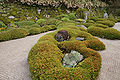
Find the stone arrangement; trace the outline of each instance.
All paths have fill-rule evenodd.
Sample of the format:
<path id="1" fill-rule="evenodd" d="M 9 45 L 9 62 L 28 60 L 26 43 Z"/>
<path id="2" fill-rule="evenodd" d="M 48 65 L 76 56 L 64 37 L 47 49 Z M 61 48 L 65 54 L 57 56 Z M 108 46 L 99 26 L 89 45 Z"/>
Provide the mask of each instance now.
<path id="1" fill-rule="evenodd" d="M 66 67 L 75 67 L 77 64 L 78 63 L 82 60 L 83 60 L 83 55 L 82 55 L 78 52 L 73 50 L 69 53 L 66 53 L 63 59 L 63 66 Z"/>

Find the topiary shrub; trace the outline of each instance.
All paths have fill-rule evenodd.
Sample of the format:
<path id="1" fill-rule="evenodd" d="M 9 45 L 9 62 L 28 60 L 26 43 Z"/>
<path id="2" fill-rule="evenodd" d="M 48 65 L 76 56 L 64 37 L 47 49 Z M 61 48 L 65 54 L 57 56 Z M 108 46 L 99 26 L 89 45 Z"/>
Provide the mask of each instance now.
<path id="1" fill-rule="evenodd" d="M 29 33 L 24 29 L 16 28 L 18 29 L 13 29 L 8 32 L 11 34 L 11 38 L 14 39 L 22 38 L 27 36 Z"/>
<path id="2" fill-rule="evenodd" d="M 117 22 L 120 22 L 120 19 L 118 17 Z"/>
<path id="3" fill-rule="evenodd" d="M 65 18 L 60 19 L 65 22 L 71 21 L 69 19 L 69 18 L 63 17 Z"/>
<path id="4" fill-rule="evenodd" d="M 110 27 L 113 27 L 115 24 L 115 22 L 107 20 L 103 20 L 105 21 L 95 21 L 98 23 L 106 25 Z"/>
<path id="5" fill-rule="evenodd" d="M 39 33 L 44 32 L 40 29 L 42 28 L 33 27 L 29 29 L 29 33 L 30 35 L 41 34 Z"/>
<path id="6" fill-rule="evenodd" d="M 0 21 L 0 28 L 7 28 L 7 27 L 4 23 Z"/>
<path id="7" fill-rule="evenodd" d="M 71 13 L 68 15 L 70 20 L 75 20 L 76 18 L 75 13 Z"/>
<path id="8" fill-rule="evenodd" d="M 112 28 L 108 28 L 104 30 L 104 37 L 108 39 L 120 39 L 120 31 L 117 30 Z"/>
<path id="9" fill-rule="evenodd" d="M 5 41 L 15 39 L 26 37 L 28 34 L 28 33 L 25 29 L 15 28 L 17 29 L 8 30 L 10 31 L 1 32 L 0 35 L 0 41 Z"/>
<path id="10" fill-rule="evenodd" d="M 103 50 L 105 49 L 105 45 L 99 40 L 90 34 L 86 32 L 82 31 L 78 29 L 74 29 L 65 27 L 62 28 L 60 28 L 56 31 L 52 33 L 50 33 L 40 38 L 38 42 L 34 45 L 29 53 L 28 58 L 29 69 L 30 69 L 32 79 L 37 80 L 54 80 L 59 79 L 64 80 L 62 79 L 70 80 L 74 79 L 83 80 L 95 80 L 98 75 L 100 71 L 101 65 L 101 57 L 99 53 L 89 48 L 92 48 L 96 50 Z M 69 68 L 62 66 L 62 61 L 65 53 L 72 51 L 70 50 L 74 50 L 78 52 L 83 55 L 84 59 L 82 62 L 78 63 L 78 65 L 77 66 L 73 68 Z M 61 30 L 66 30 L 70 36 L 70 40 L 68 41 L 58 42 L 54 39 L 54 35 Z M 77 37 L 84 37 L 85 39 L 85 41 L 79 41 L 74 39 Z"/>
<path id="11" fill-rule="evenodd" d="M 97 23 L 93 25 L 90 26 L 92 26 L 104 28 L 110 28 L 106 25 L 100 24 L 101 23 Z"/>
<path id="12" fill-rule="evenodd" d="M 42 26 L 46 25 L 46 20 L 44 19 L 39 19 L 35 22 L 38 24 L 42 27 Z"/>
<path id="13" fill-rule="evenodd" d="M 94 21 L 92 20 L 86 20 L 87 23 L 94 23 Z"/>
<path id="14" fill-rule="evenodd" d="M 91 17 L 90 20 L 92 20 L 96 22 L 99 18 L 97 17 Z"/>
<path id="15" fill-rule="evenodd" d="M 15 22 L 13 23 L 19 27 L 28 26 L 30 26 L 36 23 L 32 21 L 18 21 L 20 22 Z"/>
<path id="16" fill-rule="evenodd" d="M 51 18 L 47 20 L 46 23 L 50 25 L 58 25 L 63 21 L 61 21 L 57 19 Z"/>
<path id="17" fill-rule="evenodd" d="M 117 19 L 111 18 L 109 18 L 107 19 L 116 23 L 118 22 Z"/>
<path id="18" fill-rule="evenodd" d="M 101 37 L 101 38 L 114 39 L 120 39 L 120 31 L 115 30 L 117 29 L 110 28 L 102 29 L 104 28 L 94 27 L 89 27 L 88 30 L 89 33 L 95 36 Z"/>

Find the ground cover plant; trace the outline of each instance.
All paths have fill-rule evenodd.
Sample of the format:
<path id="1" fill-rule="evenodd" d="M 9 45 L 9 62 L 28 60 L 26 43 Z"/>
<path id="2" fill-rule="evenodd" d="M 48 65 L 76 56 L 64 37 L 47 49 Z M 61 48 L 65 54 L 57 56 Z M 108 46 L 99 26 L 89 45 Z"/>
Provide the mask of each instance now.
<path id="1" fill-rule="evenodd" d="M 85 31 L 82 31 L 76 28 L 76 26 L 72 26 L 74 27 L 62 27 L 57 29 L 57 31 L 48 34 L 40 38 L 37 43 L 33 47 L 29 53 L 28 58 L 28 62 L 30 69 L 32 79 L 39 80 L 45 80 L 49 79 L 50 80 L 61 79 L 72 80 L 70 79 L 88 80 L 95 80 L 99 73 L 101 65 L 101 57 L 99 53 L 94 50 L 103 50 L 105 49 L 105 45 L 99 40 L 90 34 Z M 81 62 L 74 68 L 63 67 L 61 63 L 65 53 L 68 52 L 72 51 L 70 50 L 75 50 L 82 54 L 84 56 L 84 60 Z M 65 30 L 69 33 L 70 37 L 71 38 L 67 41 L 59 42 L 55 40 L 54 35 L 61 30 Z M 75 40 L 76 37 L 80 36 L 78 37 L 84 37 L 85 39 L 85 41 L 81 41 Z M 68 26 L 70 26 L 69 24 Z"/>

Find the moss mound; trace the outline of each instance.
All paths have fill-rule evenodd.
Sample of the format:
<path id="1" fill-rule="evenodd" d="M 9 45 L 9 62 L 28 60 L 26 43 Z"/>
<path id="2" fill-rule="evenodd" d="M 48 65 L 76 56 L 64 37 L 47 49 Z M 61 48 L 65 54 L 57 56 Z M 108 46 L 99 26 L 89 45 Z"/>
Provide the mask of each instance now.
<path id="1" fill-rule="evenodd" d="M 110 27 L 113 27 L 115 24 L 115 22 L 107 20 L 103 20 L 105 21 L 95 21 L 98 23 L 106 25 Z"/>
<path id="2" fill-rule="evenodd" d="M 80 80 L 95 80 L 99 73 L 101 65 L 101 57 L 99 53 L 95 51 L 96 50 L 103 50 L 105 49 L 105 45 L 100 41 L 96 38 L 90 34 L 86 32 L 80 30 L 68 28 L 61 28 L 56 31 L 52 33 L 46 35 L 40 38 L 39 40 L 34 46 L 29 53 L 28 58 L 28 62 L 31 74 L 32 79 L 37 80 L 58 80 L 56 79 L 64 80 L 62 79 L 69 80 L 77 79 Z M 84 56 L 84 60 L 78 64 L 75 68 L 71 68 L 63 67 L 61 63 L 65 53 L 67 52 L 71 52 L 69 51 L 73 50 L 77 51 L 83 55 Z M 60 30 L 64 30 L 68 31 L 69 35 L 70 35 L 70 40 L 68 41 L 58 42 L 54 39 L 54 35 Z M 87 40 L 84 41 L 79 41 L 74 39 L 77 37 L 83 37 Z M 91 44 L 95 43 L 94 44 L 94 45 Z M 92 50 L 93 48 L 94 50 Z"/>
<path id="3" fill-rule="evenodd" d="M 103 38 L 112 39 L 120 39 L 120 31 L 115 30 L 117 29 L 110 28 L 102 29 L 104 28 L 94 27 L 92 26 L 88 28 L 88 32 L 93 35 L 96 36 Z"/>
<path id="4" fill-rule="evenodd" d="M 0 41 L 5 41 L 14 39 L 26 37 L 29 33 L 24 29 L 22 29 L 18 28 L 19 29 L 15 28 L 17 29 L 8 30 L 10 31 L 5 31 L 0 33 Z"/>

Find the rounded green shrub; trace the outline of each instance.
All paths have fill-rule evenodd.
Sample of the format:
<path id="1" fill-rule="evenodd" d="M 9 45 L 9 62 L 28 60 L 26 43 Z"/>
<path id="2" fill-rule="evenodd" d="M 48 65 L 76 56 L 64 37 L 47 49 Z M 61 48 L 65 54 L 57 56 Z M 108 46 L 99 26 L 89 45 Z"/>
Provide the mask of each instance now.
<path id="1" fill-rule="evenodd" d="M 120 39 L 120 31 L 117 30 L 112 28 L 108 28 L 104 29 L 99 27 L 89 27 L 88 30 L 89 33 L 95 36 L 101 37 L 101 38 L 114 39 Z"/>
<path id="2" fill-rule="evenodd" d="M 113 27 L 115 24 L 115 22 L 107 20 L 103 20 L 105 21 L 95 21 L 98 23 L 106 25 L 110 27 Z"/>
<path id="3" fill-rule="evenodd" d="M 70 20 L 75 20 L 76 18 L 75 13 L 71 13 L 68 15 Z"/>
<path id="4" fill-rule="evenodd" d="M 42 27 L 42 26 L 46 25 L 46 19 L 39 19 L 35 22 L 38 24 Z"/>
<path id="5" fill-rule="evenodd" d="M 29 33 L 24 29 L 16 28 L 17 29 L 8 30 L 10 31 L 5 31 L 0 33 L 0 41 L 5 41 L 15 39 L 26 37 Z"/>
<path id="6" fill-rule="evenodd" d="M 30 69 L 32 79 L 37 80 L 73 80 L 73 79 L 78 80 L 95 80 L 98 75 L 100 71 L 101 65 L 101 57 L 99 53 L 95 51 L 96 50 L 103 50 L 105 49 L 105 45 L 99 40 L 90 34 L 77 28 L 73 27 L 64 27 L 60 28 L 56 31 L 52 33 L 50 33 L 41 37 L 35 45 L 34 45 L 29 53 L 28 58 L 29 69 Z M 73 50 L 77 51 L 83 55 L 84 59 L 84 60 L 79 63 L 78 64 L 76 67 L 72 68 L 70 68 L 62 66 L 62 63 L 61 63 L 65 53 L 69 53 L 72 49 Z M 61 42 L 57 42 L 54 37 L 57 32 L 61 30 L 66 30 L 68 33 L 70 37 L 70 40 Z M 84 37 L 85 39 L 85 41 L 83 41 L 75 40 L 76 37 Z M 92 50 L 93 48 L 94 50 Z"/>
<path id="7" fill-rule="evenodd" d="M 117 19 L 111 18 L 109 18 L 107 19 L 116 23 L 118 22 Z"/>
<path id="8" fill-rule="evenodd" d="M 29 34 L 31 35 L 40 34 L 42 32 L 41 29 L 42 28 L 33 27 L 29 29 Z"/>
<path id="9" fill-rule="evenodd" d="M 70 18 L 63 17 L 61 20 L 65 22 L 71 21 L 68 19 Z"/>
<path id="10" fill-rule="evenodd" d="M 108 28 L 108 26 L 103 24 L 97 23 L 93 24 L 95 25 L 90 25 L 92 26 L 104 28 Z"/>
<path id="11" fill-rule="evenodd" d="M 88 20 L 85 22 L 90 23 L 94 23 L 94 21 L 92 20 Z"/>
<path id="12" fill-rule="evenodd" d="M 11 38 L 14 39 L 16 39 L 25 37 L 29 34 L 25 29 L 15 28 L 17 29 L 13 29 L 8 32 L 11 34 Z"/>
<path id="13" fill-rule="evenodd" d="M 25 26 L 30 26 L 36 23 L 32 21 L 20 21 L 18 22 L 14 22 L 14 24 L 21 28 Z"/>
<path id="14" fill-rule="evenodd" d="M 40 38 L 39 40 L 31 50 L 28 56 L 28 62 L 31 74 L 32 79 L 39 80 L 45 80 L 64 79 L 69 80 L 74 79 L 85 80 L 89 80 L 93 79 L 94 80 L 98 75 L 100 70 L 101 64 L 101 57 L 99 53 L 89 48 L 87 48 L 86 44 L 91 40 L 98 40 L 98 39 L 93 37 L 93 36 L 86 32 L 83 32 L 79 30 L 75 29 L 71 30 L 70 28 L 63 28 L 63 29 L 68 31 L 72 39 L 69 41 L 58 42 L 54 39 L 54 35 L 58 32 L 57 31 L 53 33 L 48 34 Z M 63 67 L 61 62 L 64 56 L 65 55 L 61 52 L 69 52 L 71 50 L 75 50 L 82 54 L 83 55 L 85 59 L 81 62 L 74 68 L 71 68 Z M 86 37 L 88 41 L 82 42 L 83 41 L 78 41 L 72 38 L 76 36 L 74 35 L 79 36 L 86 36 Z M 98 42 L 100 42 L 99 40 Z"/>
<path id="15" fill-rule="evenodd" d="M 120 31 L 117 30 L 112 28 L 108 28 L 104 30 L 104 37 L 108 39 L 120 39 Z"/>
<path id="16" fill-rule="evenodd" d="M 4 23 L 0 21 L 0 28 L 6 28 L 7 27 Z"/>
<path id="17" fill-rule="evenodd" d="M 99 18 L 97 17 L 91 17 L 90 20 L 92 20 L 96 22 Z"/>

